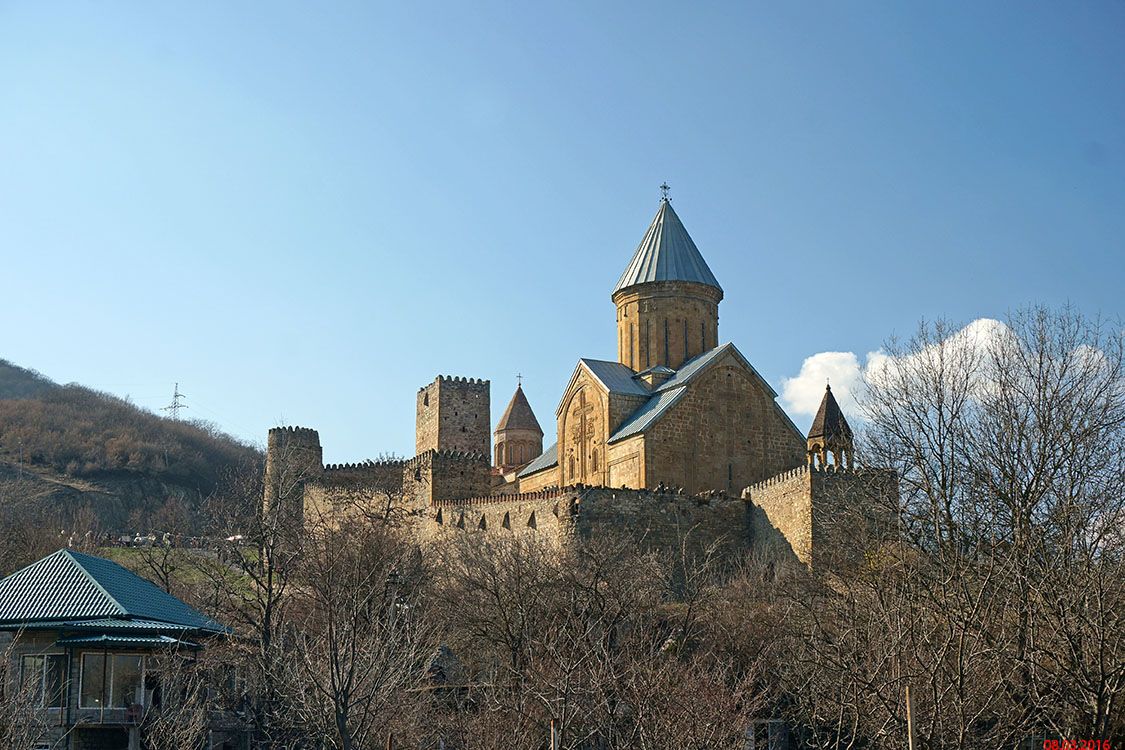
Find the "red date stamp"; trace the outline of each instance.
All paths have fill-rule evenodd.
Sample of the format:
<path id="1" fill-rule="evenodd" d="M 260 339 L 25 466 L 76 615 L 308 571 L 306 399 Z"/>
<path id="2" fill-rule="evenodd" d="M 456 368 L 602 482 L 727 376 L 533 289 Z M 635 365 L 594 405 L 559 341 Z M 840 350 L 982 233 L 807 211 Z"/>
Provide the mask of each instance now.
<path id="1" fill-rule="evenodd" d="M 1111 750 L 1111 745 L 1109 740 L 1074 740 L 1063 739 L 1059 740 L 1044 740 L 1043 746 L 1043 750 Z"/>

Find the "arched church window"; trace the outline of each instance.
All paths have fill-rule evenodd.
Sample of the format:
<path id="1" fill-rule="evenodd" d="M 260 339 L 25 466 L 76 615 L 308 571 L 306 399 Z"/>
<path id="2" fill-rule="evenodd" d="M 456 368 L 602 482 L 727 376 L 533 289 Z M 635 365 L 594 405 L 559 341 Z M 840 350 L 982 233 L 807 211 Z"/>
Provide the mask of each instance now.
<path id="1" fill-rule="evenodd" d="M 591 470 L 596 472 L 598 469 L 598 454 L 596 450 L 591 452 Z"/>
<path id="2" fill-rule="evenodd" d="M 573 455 L 569 456 L 569 474 L 573 477 L 575 473 L 575 459 Z"/>

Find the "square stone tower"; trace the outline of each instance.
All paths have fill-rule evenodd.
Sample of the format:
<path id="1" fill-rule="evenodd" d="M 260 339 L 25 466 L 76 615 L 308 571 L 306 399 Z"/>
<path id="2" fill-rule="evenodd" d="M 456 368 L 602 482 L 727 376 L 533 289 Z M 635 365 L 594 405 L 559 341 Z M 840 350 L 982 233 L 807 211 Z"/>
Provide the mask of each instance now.
<path id="1" fill-rule="evenodd" d="M 490 456 L 491 435 L 490 418 L 490 383 L 486 380 L 439 375 L 433 382 L 420 389 L 417 396 L 416 419 L 416 455 L 430 450 L 481 453 L 486 457 Z"/>

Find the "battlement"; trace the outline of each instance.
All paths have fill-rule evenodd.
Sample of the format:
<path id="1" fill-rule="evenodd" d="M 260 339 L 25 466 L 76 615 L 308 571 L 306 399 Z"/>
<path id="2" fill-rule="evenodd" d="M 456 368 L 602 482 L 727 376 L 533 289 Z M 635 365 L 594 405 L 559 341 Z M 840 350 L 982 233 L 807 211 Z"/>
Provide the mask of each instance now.
<path id="1" fill-rule="evenodd" d="M 550 488 L 532 492 L 501 495 L 492 495 L 478 496 L 455 500 L 437 500 L 434 505 L 453 507 L 470 506 L 485 506 L 537 501 L 555 499 L 571 493 L 560 488 Z"/>
<path id="2" fill-rule="evenodd" d="M 395 468 L 403 468 L 407 462 L 402 459 L 387 459 L 373 460 L 369 459 L 361 462 L 353 463 L 325 464 L 324 468 L 324 472 L 357 471 L 368 469 Z"/>
<path id="3" fill-rule="evenodd" d="M 447 376 L 439 374 L 436 378 L 434 382 L 483 386 L 491 385 L 489 379 L 483 379 L 455 376 Z M 419 392 L 425 391 L 431 385 L 428 384 L 419 388 Z"/>
<path id="4" fill-rule="evenodd" d="M 320 446 L 318 430 L 297 426 L 283 426 L 273 428 L 268 431 L 268 446 L 277 446 L 283 444 L 296 445 Z"/>
<path id="5" fill-rule="evenodd" d="M 803 465 L 781 473 L 756 483 L 749 485 L 743 492 L 744 497 L 749 493 L 762 490 L 783 483 L 788 482 L 796 478 L 807 476 L 810 472 L 810 466 Z M 820 471 L 814 469 L 811 471 Z"/>
<path id="6" fill-rule="evenodd" d="M 403 468 L 415 468 L 436 460 L 444 462 L 463 462 L 468 463 L 489 462 L 489 458 L 486 454 L 474 451 L 444 450 L 429 449 L 422 452 L 410 459 L 402 462 Z"/>

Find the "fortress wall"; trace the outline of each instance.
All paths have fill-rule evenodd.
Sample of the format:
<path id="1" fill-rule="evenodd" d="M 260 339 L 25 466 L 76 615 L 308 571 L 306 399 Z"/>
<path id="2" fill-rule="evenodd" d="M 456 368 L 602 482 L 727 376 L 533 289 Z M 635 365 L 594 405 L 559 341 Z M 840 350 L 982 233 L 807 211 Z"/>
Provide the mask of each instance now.
<path id="1" fill-rule="evenodd" d="M 507 537 L 514 535 L 529 535 L 552 545 L 563 545 L 573 538 L 573 504 L 579 493 L 573 489 L 563 490 L 554 489 L 536 492 L 525 492 L 512 495 L 474 497 L 454 502 L 440 502 L 429 508 L 418 530 L 420 541 L 429 542 L 461 534 L 486 534 L 490 536 Z"/>
<path id="2" fill-rule="evenodd" d="M 787 545 L 800 563 L 811 565 L 813 557 L 813 543 L 812 488 L 809 468 L 805 466 L 788 471 L 747 488 L 749 499 L 762 513 L 755 513 L 752 524 L 754 545 L 764 547 L 781 546 L 780 555 Z"/>
<path id="3" fill-rule="evenodd" d="M 511 495 L 473 498 L 455 502 L 440 502 L 428 509 L 418 534 L 423 542 L 445 539 L 457 534 L 498 535 L 528 534 L 549 544 L 562 546 L 601 538 L 632 537 L 646 549 L 678 549 L 686 541 L 690 549 L 703 550 L 716 541 L 728 555 L 737 556 L 747 549 L 750 537 L 749 504 L 740 499 L 724 496 L 697 498 L 673 493 L 577 486 Z"/>
<path id="4" fill-rule="evenodd" d="M 813 552 L 811 563 L 814 569 L 843 570 L 861 563 L 886 536 L 897 531 L 898 477 L 894 470 L 863 468 L 850 470 L 830 468 L 809 469 L 812 503 L 812 530 Z"/>
<path id="5" fill-rule="evenodd" d="M 690 549 L 701 550 L 716 542 L 729 555 L 737 555 L 746 550 L 750 540 L 748 503 L 736 497 L 717 494 L 712 497 L 694 497 L 673 492 L 603 488 L 587 488 L 580 495 L 577 508 L 577 532 L 581 539 L 626 535 L 635 539 L 646 549 L 677 550 L 686 541 Z"/>

